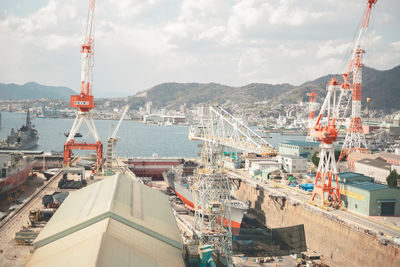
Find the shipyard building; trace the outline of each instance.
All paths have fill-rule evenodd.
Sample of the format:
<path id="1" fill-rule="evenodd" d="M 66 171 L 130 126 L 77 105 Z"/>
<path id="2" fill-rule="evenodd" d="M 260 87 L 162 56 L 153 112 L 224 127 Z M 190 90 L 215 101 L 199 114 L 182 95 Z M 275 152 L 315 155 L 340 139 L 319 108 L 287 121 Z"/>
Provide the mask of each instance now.
<path id="1" fill-rule="evenodd" d="M 132 178 L 119 174 L 98 182 L 78 191 L 72 192 L 70 194 L 37 237 L 34 243 L 34 253 L 26 266 L 149 266 L 185 266 L 182 254 L 183 245 L 179 231 L 167 197 L 159 192 L 133 180 Z"/>
<path id="2" fill-rule="evenodd" d="M 400 188 L 389 187 L 385 185 L 374 183 L 374 178 L 358 173 L 350 172 L 338 173 L 342 205 L 352 212 L 368 216 L 395 216 L 400 215 Z"/>

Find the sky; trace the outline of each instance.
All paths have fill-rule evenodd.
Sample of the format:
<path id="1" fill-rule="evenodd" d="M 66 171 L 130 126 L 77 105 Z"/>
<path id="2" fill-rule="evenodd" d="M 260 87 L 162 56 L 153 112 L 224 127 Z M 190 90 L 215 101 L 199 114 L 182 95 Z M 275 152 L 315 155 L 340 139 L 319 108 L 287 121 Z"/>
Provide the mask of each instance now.
<path id="1" fill-rule="evenodd" d="M 241 86 L 251 83 L 289 83 L 297 85 L 330 73 L 344 73 L 350 58 L 351 45 L 366 6 L 367 0 L 127 0 L 97 0 L 95 11 L 95 59 L 93 93 L 96 97 L 118 97 L 131 95 L 164 82 L 213 82 L 234 86 Z M 80 47 L 83 42 L 89 4 L 89 0 L 0 0 L 0 82 L 21 84 L 32 81 L 47 85 L 66 86 L 76 91 L 80 91 Z M 380 70 L 390 69 L 400 64 L 400 0 L 378 0 L 373 12 L 368 35 L 363 46 L 367 52 L 365 56 L 365 64 Z"/>

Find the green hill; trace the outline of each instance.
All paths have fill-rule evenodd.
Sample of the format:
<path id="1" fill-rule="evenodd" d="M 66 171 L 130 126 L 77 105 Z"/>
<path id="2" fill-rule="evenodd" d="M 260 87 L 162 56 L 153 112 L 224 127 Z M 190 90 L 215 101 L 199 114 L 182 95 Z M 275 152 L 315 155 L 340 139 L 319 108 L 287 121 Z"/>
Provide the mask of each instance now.
<path id="1" fill-rule="evenodd" d="M 223 104 L 227 102 L 250 105 L 257 101 L 266 101 L 270 103 L 294 103 L 302 101 L 307 101 L 307 93 L 313 91 L 318 93 L 319 98 L 323 98 L 326 93 L 326 83 L 334 76 L 340 81 L 341 77 L 337 75 L 326 75 L 302 84 L 298 86 L 287 84 L 280 84 L 274 85 L 270 84 L 254 83 L 240 87 L 233 87 L 215 83 L 165 83 L 157 85 L 147 90 L 140 92 L 134 96 L 130 97 L 130 103 L 134 106 L 143 106 L 146 101 L 152 101 L 154 106 L 158 108 L 164 107 L 171 108 L 175 108 L 185 103 L 189 106 L 197 104 L 210 104 L 214 103 Z M 387 110 L 394 109 L 400 109 L 400 65 L 390 70 L 381 71 L 367 67 L 363 68 L 363 77 L 362 102 L 364 105 L 366 97 L 371 98 L 371 108 Z"/>
<path id="2" fill-rule="evenodd" d="M 5 100 L 10 99 L 17 100 L 28 99 L 51 98 L 64 99 L 69 98 L 71 94 L 77 94 L 72 89 L 65 87 L 52 86 L 48 86 L 42 85 L 34 82 L 30 82 L 22 85 L 12 84 L 14 83 L 8 84 L 0 83 L 0 100 Z"/>

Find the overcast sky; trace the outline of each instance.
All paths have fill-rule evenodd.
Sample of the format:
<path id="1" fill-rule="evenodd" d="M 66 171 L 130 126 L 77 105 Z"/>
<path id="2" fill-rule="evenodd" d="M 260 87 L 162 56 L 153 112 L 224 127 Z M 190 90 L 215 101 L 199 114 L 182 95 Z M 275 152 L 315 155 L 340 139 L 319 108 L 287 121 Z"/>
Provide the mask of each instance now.
<path id="1" fill-rule="evenodd" d="M 290 83 L 296 85 L 329 73 L 343 73 L 349 59 L 349 48 L 366 6 L 366 0 L 113 0 L 97 0 L 95 14 L 95 58 L 93 94 L 97 97 L 114 97 L 131 95 L 163 82 L 215 82 L 233 86 L 240 86 L 255 82 L 272 83 Z M 0 82 L 20 84 L 31 81 L 47 85 L 57 85 L 66 86 L 78 91 L 80 82 L 80 49 L 85 29 L 89 0 L 0 0 Z M 366 64 L 380 70 L 389 69 L 400 64 L 400 0 L 379 0 L 374 10 L 370 30 L 371 34 L 365 47 L 367 51 Z"/>

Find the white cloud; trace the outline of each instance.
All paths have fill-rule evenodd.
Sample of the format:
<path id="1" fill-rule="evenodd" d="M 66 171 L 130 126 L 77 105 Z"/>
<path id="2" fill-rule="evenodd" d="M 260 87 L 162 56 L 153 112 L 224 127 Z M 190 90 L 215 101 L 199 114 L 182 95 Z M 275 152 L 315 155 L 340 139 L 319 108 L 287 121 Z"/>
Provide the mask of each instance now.
<path id="1" fill-rule="evenodd" d="M 345 56 L 365 4 L 359 1 L 335 0 L 324 1 L 316 0 L 299 1 L 291 0 L 217 0 L 97 0 L 96 4 L 95 59 L 95 96 L 104 95 L 116 91 L 132 92 L 146 89 L 158 83 L 169 81 L 186 82 L 215 82 L 239 86 L 253 82 L 282 83 L 286 82 L 298 84 L 325 74 L 344 71 L 339 67 L 348 61 Z M 80 56 L 79 52 L 86 24 L 88 1 L 76 0 L 60 1 L 50 0 L 42 7 L 27 15 L 20 15 L 0 6 L 0 58 L 0 82 L 14 82 L 21 83 L 33 80 L 46 84 L 66 85 L 72 88 L 79 84 Z M 395 0 L 378 1 L 373 27 L 374 47 L 368 47 L 366 57 L 369 66 L 380 68 L 389 68 L 400 63 L 400 42 L 394 37 L 397 33 L 399 6 Z"/>

